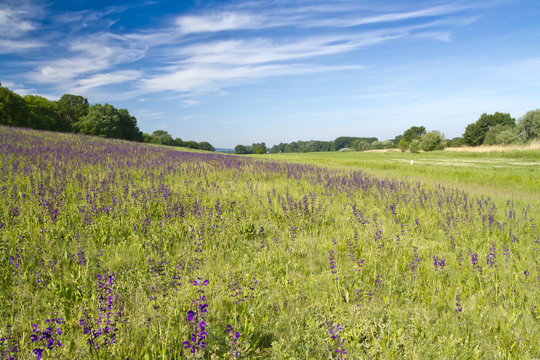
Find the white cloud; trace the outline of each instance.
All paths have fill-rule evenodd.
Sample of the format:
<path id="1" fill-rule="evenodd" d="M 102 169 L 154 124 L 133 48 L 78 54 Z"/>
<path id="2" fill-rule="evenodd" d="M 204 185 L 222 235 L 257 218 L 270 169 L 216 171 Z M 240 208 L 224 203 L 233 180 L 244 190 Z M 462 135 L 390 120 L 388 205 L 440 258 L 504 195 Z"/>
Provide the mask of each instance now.
<path id="1" fill-rule="evenodd" d="M 253 14 L 229 12 L 221 12 L 207 15 L 195 16 L 183 16 L 178 18 L 176 22 L 182 34 L 186 34 L 210 32 L 215 32 L 227 30 L 246 29 L 257 28 L 262 20 Z"/>
<path id="2" fill-rule="evenodd" d="M 19 38 L 29 31 L 37 29 L 35 25 L 30 19 L 31 16 L 30 9 L 25 6 L 18 8 L 11 8 L 6 4 L 4 5 L 0 5 L 0 32 L 4 38 Z"/>
<path id="3" fill-rule="evenodd" d="M 88 89 L 108 85 L 122 83 L 133 80 L 137 79 L 140 75 L 139 71 L 129 70 L 119 71 L 108 73 L 102 73 L 90 76 L 91 77 L 84 78 L 78 81 L 78 86 L 70 91 L 77 93 L 86 91 Z"/>
<path id="4" fill-rule="evenodd" d="M 142 122 L 142 123 L 151 121 L 161 119 L 164 117 L 164 113 L 160 112 L 156 112 L 151 110 L 145 109 L 141 109 L 133 112 L 133 114 L 137 119 L 138 122 Z"/>
<path id="5" fill-rule="evenodd" d="M 54 21 L 73 30 L 71 36 L 57 33 L 46 38 L 63 38 L 61 43 L 49 43 L 49 47 L 58 46 L 57 55 L 32 62 L 33 70 L 27 72 L 27 78 L 35 82 L 86 93 L 108 85 L 138 80 L 137 85 L 112 96 L 123 99 L 153 92 L 168 91 L 191 95 L 207 91 L 219 91 L 223 88 L 275 76 L 290 76 L 361 69 L 358 58 L 350 60 L 352 64 L 341 63 L 327 64 L 324 57 L 348 53 L 361 48 L 410 36 L 429 38 L 438 41 L 450 41 L 453 28 L 473 19 L 458 15 L 466 6 L 461 3 L 427 7 L 387 9 L 348 1 L 332 4 L 308 1 L 292 3 L 278 1 L 274 2 L 243 2 L 196 14 L 177 16 L 173 24 L 127 33 L 108 27 L 116 20 L 111 20 L 110 15 L 120 13 L 125 7 L 111 7 L 101 11 L 83 11 L 50 16 Z M 0 19 L 20 20 L 17 26 L 23 33 L 35 30 L 36 26 L 28 12 L 18 12 L 6 7 L 0 7 Z M 0 40 L 0 53 L 10 53 L 33 49 L 44 44 L 44 36 L 35 40 L 15 41 L 8 39 Z M 389 24 L 411 19 L 417 20 L 412 26 Z M 194 106 L 196 100 L 181 98 L 183 106 Z M 271 27 L 284 27 L 276 32 L 260 31 Z M 142 58 L 145 62 L 136 66 L 130 65 Z M 225 40 L 221 36 L 224 31 L 229 31 Z M 312 31 L 314 27 L 320 28 L 315 36 Z M 370 24 L 363 30 L 360 26 Z"/>
<path id="6" fill-rule="evenodd" d="M 232 86 L 256 79 L 279 76 L 292 76 L 334 71 L 357 70 L 362 68 L 358 66 L 333 66 L 302 64 L 274 64 L 272 65 L 240 66 L 231 66 L 227 67 L 219 66 L 206 66 L 196 65 L 185 67 L 170 68 L 166 73 L 142 79 L 140 88 L 141 92 L 149 92 L 170 91 L 192 93 L 208 91 L 215 91 L 222 86 Z"/>
<path id="7" fill-rule="evenodd" d="M 19 53 L 28 51 L 37 48 L 45 46 L 45 44 L 41 42 L 37 41 L 29 40 L 18 40 L 0 39 L 0 54 L 4 54 Z"/>
<path id="8" fill-rule="evenodd" d="M 194 106 L 200 104 L 200 102 L 199 100 L 191 99 L 184 99 L 181 101 L 184 107 L 189 107 Z"/>

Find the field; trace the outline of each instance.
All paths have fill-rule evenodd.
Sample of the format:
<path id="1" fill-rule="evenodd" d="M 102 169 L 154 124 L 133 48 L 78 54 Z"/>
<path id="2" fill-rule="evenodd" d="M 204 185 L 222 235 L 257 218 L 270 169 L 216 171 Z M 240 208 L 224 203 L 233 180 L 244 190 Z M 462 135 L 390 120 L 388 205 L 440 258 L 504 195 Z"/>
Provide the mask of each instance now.
<path id="1" fill-rule="evenodd" d="M 322 164 L 335 168 L 349 168 L 368 169 L 371 173 L 383 178 L 388 177 L 413 181 L 419 181 L 434 185 L 443 184 L 447 186 L 456 187 L 478 195 L 487 195 L 496 199 L 505 201 L 509 199 L 519 201 L 523 200 L 527 203 L 533 202 L 536 208 L 540 209 L 540 148 L 532 150 L 518 150 L 491 146 L 483 149 L 460 148 L 426 153 L 402 153 L 398 151 L 384 152 L 358 152 L 338 153 L 334 152 L 298 154 L 272 154 L 271 159 L 314 164 Z"/>
<path id="2" fill-rule="evenodd" d="M 531 359 L 540 358 L 540 292 L 538 216 L 538 152 L 471 154 L 452 153 L 418 154 L 387 153 L 383 154 L 334 153 L 248 157 L 179 151 L 175 149 L 88 137 L 0 127 L 0 359 L 176 359 L 193 358 L 216 359 L 432 359 Z"/>

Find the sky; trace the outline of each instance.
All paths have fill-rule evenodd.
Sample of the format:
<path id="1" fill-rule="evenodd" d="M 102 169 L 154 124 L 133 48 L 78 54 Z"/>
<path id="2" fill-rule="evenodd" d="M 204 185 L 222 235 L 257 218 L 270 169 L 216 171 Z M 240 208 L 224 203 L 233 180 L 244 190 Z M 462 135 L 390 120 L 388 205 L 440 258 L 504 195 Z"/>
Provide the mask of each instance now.
<path id="1" fill-rule="evenodd" d="M 236 145 L 263 142 L 269 145 L 300 140 L 332 140 L 339 136 L 377 137 L 381 140 L 393 138 L 412 126 L 425 126 L 427 130 L 439 130 L 448 138 L 461 136 L 467 124 L 474 122 L 484 113 L 506 112 L 517 119 L 540 105 L 540 0 L 444 0 L 436 1 L 410 0 L 288 0 L 207 1 L 201 0 L 128 1 L 76 0 L 0 0 L 0 83 L 21 95 L 33 94 L 56 100 L 66 93 L 86 96 L 90 103 L 108 103 L 118 108 L 125 108 L 136 117 L 139 128 L 148 133 L 160 129 L 184 140 L 207 141 L 216 147 L 232 148 Z"/>

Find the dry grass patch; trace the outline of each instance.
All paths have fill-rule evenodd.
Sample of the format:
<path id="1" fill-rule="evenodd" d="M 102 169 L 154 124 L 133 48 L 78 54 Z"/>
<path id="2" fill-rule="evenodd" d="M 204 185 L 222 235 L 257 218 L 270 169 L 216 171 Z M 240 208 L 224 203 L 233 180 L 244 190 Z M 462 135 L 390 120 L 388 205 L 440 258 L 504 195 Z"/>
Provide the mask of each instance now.
<path id="1" fill-rule="evenodd" d="M 450 147 L 445 149 L 445 151 L 466 152 L 500 152 L 504 151 L 525 150 L 540 150 L 540 140 L 534 140 L 527 144 L 519 145 L 485 145 L 474 147 L 467 146 L 461 147 Z"/>

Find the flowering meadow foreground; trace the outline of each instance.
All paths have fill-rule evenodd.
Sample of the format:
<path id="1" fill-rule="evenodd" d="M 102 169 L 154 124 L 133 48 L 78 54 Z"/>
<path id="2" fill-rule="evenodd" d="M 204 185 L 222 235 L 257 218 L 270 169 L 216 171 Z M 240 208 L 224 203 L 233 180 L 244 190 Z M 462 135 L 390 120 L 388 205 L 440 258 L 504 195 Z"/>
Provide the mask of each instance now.
<path id="1" fill-rule="evenodd" d="M 486 197 L 475 197 L 460 190 L 378 178 L 358 170 L 331 170 L 327 168 L 225 155 L 181 152 L 170 148 L 88 137 L 0 127 L 0 359 L 237 359 L 360 359 L 387 358 L 532 359 L 540 357 L 540 322 L 539 226 L 527 208 L 508 203 L 501 205 Z"/>

